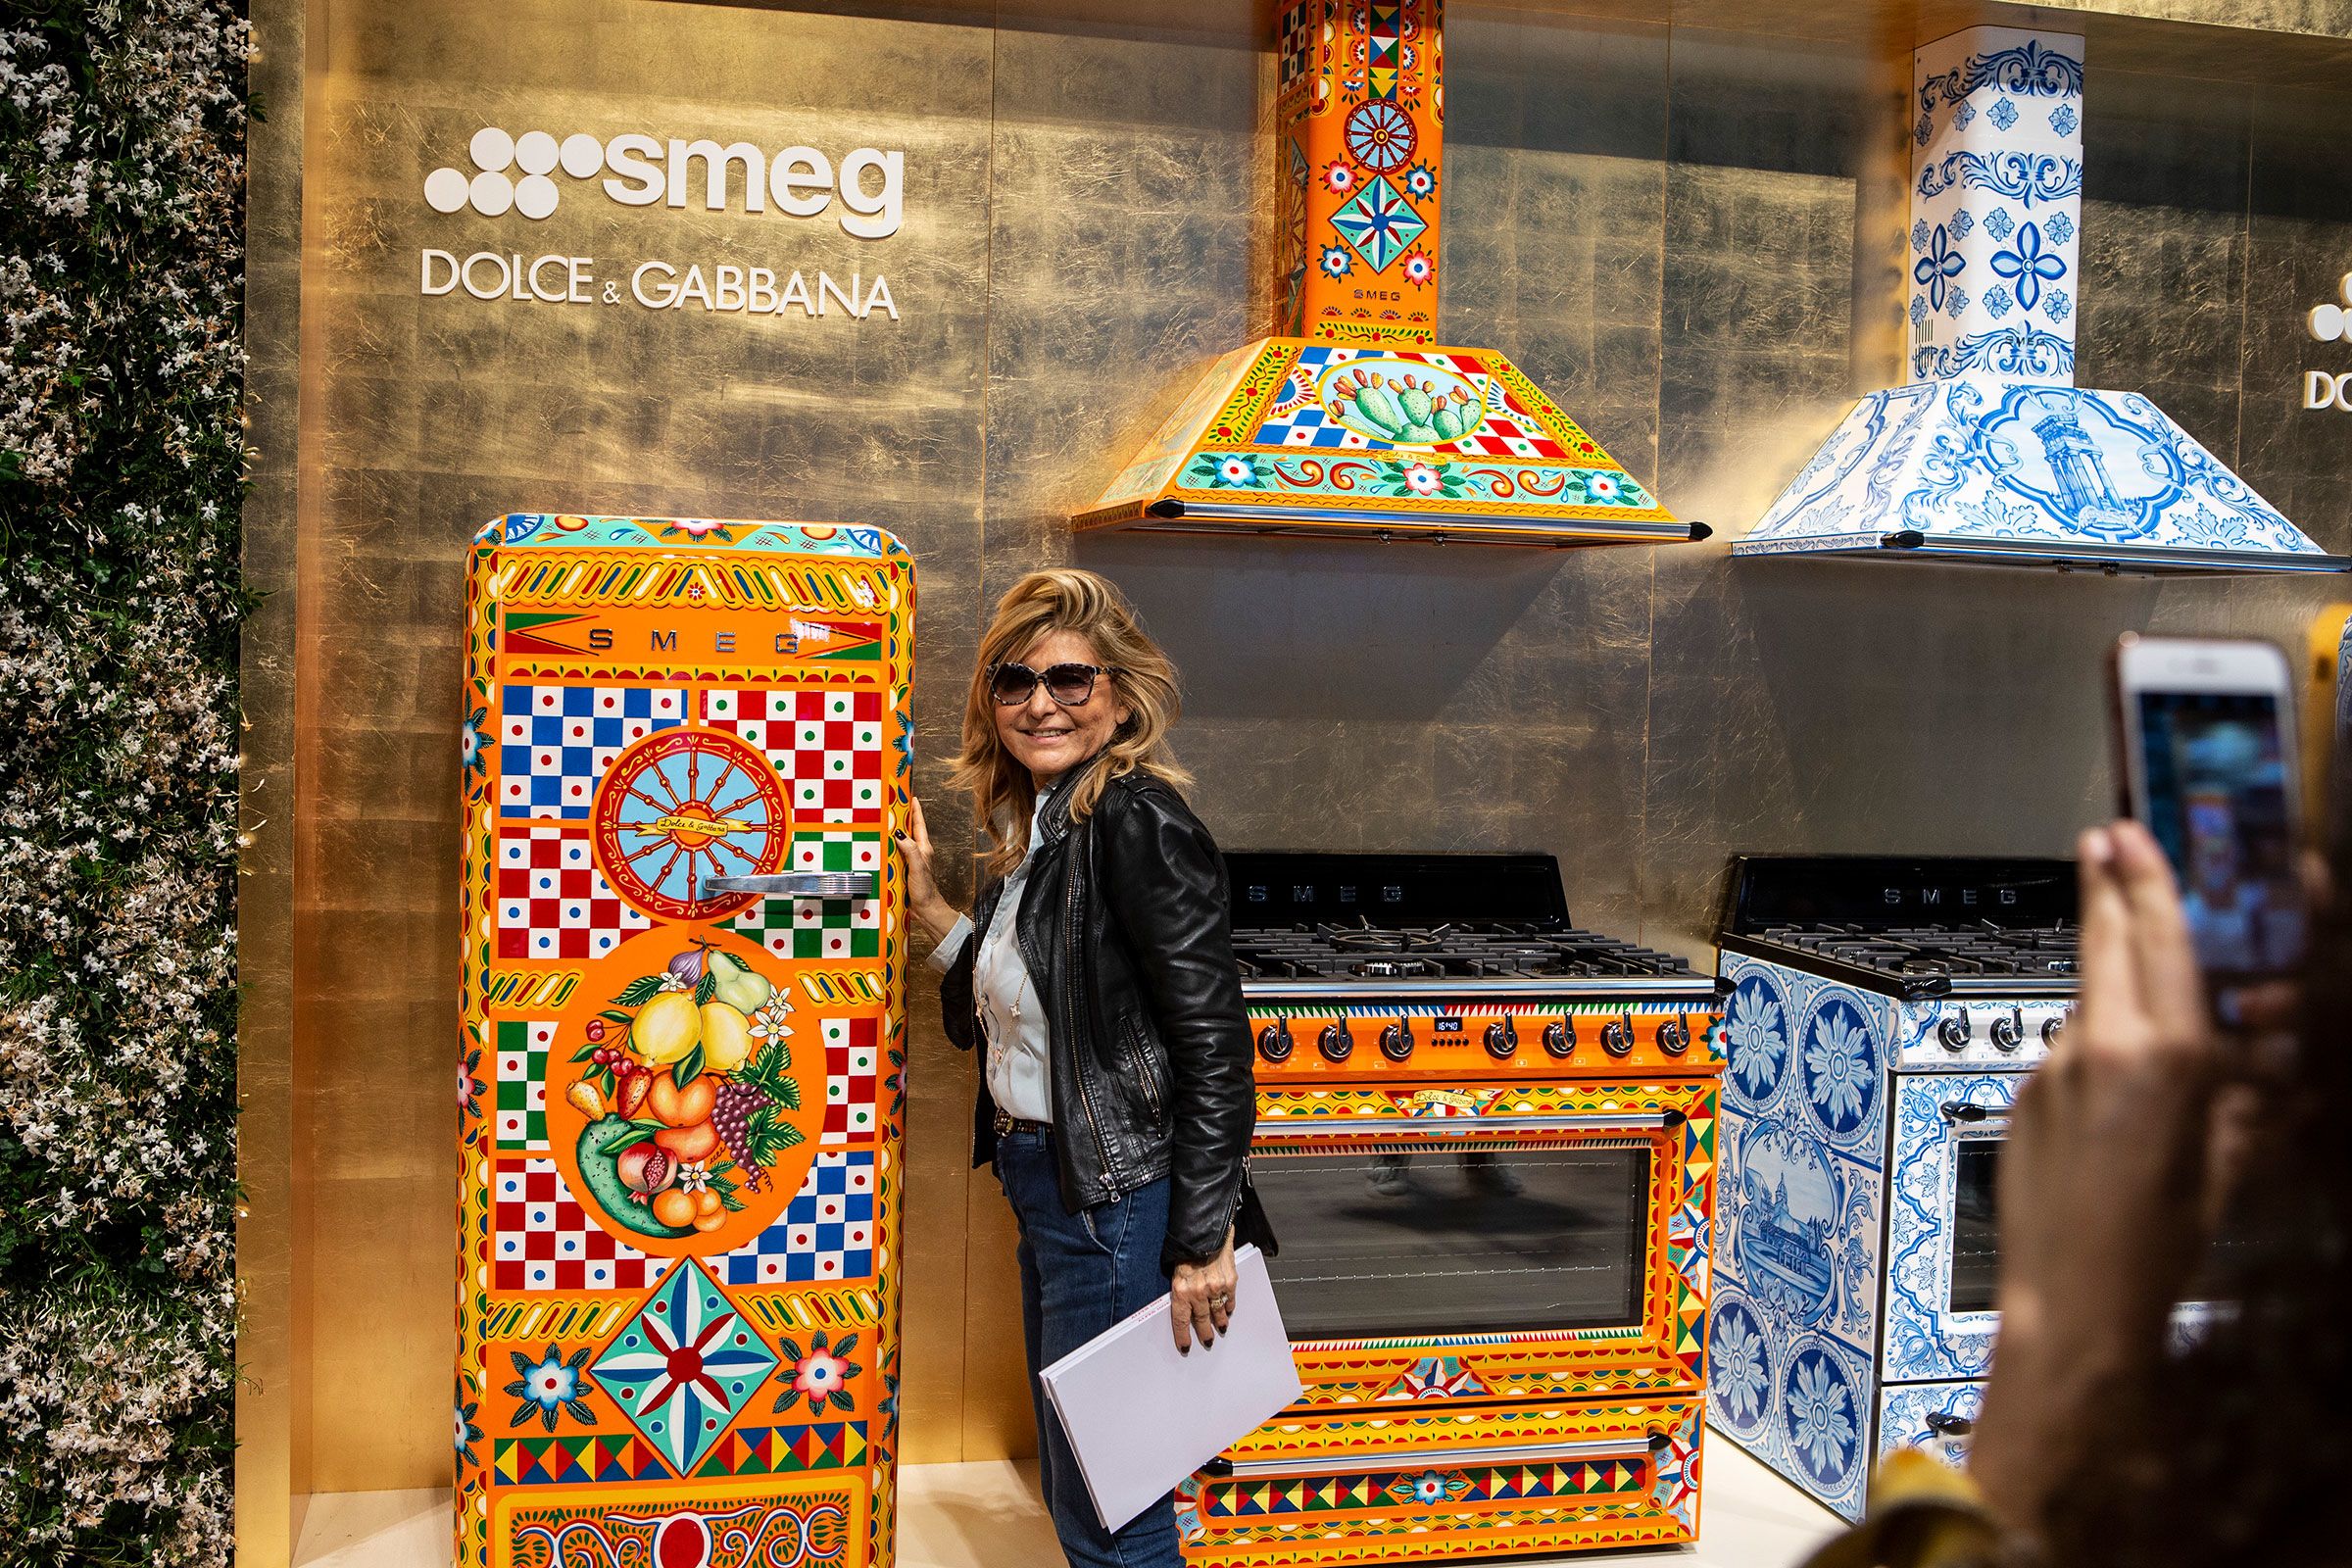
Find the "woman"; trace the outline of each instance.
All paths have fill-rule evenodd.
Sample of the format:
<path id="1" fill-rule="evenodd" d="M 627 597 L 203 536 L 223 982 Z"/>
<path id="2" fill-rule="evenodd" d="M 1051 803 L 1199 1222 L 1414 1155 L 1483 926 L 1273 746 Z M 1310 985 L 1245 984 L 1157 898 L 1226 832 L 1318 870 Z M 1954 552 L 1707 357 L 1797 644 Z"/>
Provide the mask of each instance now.
<path id="1" fill-rule="evenodd" d="M 2000 1166 L 2002 1262 L 2000 1341 L 1966 1477 L 1900 1454 L 1875 1494 L 1872 1519 L 1820 1553 L 1817 1566 L 2030 1564 L 2201 1568 L 2222 1564 L 2352 1563 L 2342 1484 L 2352 1453 L 2343 1416 L 2352 1377 L 2352 1143 L 2342 1132 L 2352 1094 L 2352 1056 L 2342 1039 L 2352 1007 L 2352 925 L 2339 896 L 2306 964 L 2299 1032 L 2265 1032 L 2260 1012 L 2292 1026 L 2298 1008 L 2275 992 L 2242 1007 L 2256 1027 L 2228 1037 L 2214 1031 L 2182 904 L 2161 850 L 2142 827 L 2128 822 L 2084 835 L 2079 857 L 2083 909 L 2079 1010 L 2018 1102 Z M 2173 1348 L 2168 1321 L 2201 1265 L 2219 1273 L 2228 1301 L 2191 1349 Z M 2207 1255 L 2224 1208 L 2230 1216 L 2227 1267 Z M 2339 847 L 2331 887 L 2352 890 L 2352 861 Z"/>
<path id="2" fill-rule="evenodd" d="M 1103 1529 L 1036 1373 L 1166 1293 L 1176 1347 L 1208 1346 L 1230 1323 L 1235 1284 L 1233 1224 L 1254 1111 L 1251 1046 L 1231 944 L 1224 867 L 1212 839 L 1185 804 L 1165 736 L 1179 710 L 1174 668 L 1107 579 L 1059 568 L 1027 575 L 1004 596 L 979 649 L 953 784 L 971 793 L 988 847 L 976 907 L 967 919 L 939 895 L 920 805 L 900 839 L 913 916 L 936 938 L 947 1029 L 959 1049 L 987 1048 L 975 1114 L 974 1164 L 992 1161 L 1017 1221 L 1024 1324 L 1045 1495 L 1068 1559 L 1081 1568 L 1172 1568 L 1180 1562 L 1172 1506 L 1152 1507 L 1115 1533 Z"/>

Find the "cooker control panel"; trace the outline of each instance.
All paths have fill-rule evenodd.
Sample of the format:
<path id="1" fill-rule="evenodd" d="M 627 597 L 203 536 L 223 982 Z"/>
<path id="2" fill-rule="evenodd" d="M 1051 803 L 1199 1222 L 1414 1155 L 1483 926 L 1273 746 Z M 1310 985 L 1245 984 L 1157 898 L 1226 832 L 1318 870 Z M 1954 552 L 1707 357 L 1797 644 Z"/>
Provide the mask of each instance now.
<path id="1" fill-rule="evenodd" d="M 1251 1028 L 1259 1081 L 1394 1078 L 1439 1081 L 1529 1073 L 1538 1077 L 1624 1071 L 1644 1066 L 1679 1073 L 1711 1071 L 1722 1062 L 1721 1014 L 1711 998 L 1685 1001 L 1563 1002 L 1542 1004 L 1381 1005 L 1251 1007 Z"/>
<path id="2" fill-rule="evenodd" d="M 1907 1070 L 2020 1068 L 2040 1062 L 2075 1005 L 2070 998 L 2002 999 L 1947 1000 L 1907 1007 L 1896 1065 Z"/>

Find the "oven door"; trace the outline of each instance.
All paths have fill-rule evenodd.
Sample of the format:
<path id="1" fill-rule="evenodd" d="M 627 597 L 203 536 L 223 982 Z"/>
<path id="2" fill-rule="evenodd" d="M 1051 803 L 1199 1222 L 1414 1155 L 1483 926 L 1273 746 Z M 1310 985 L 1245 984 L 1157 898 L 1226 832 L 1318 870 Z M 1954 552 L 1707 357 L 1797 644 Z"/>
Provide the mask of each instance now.
<path id="1" fill-rule="evenodd" d="M 1997 1214 L 1993 1177 L 2012 1103 L 2027 1075 L 2016 1071 L 1983 1074 L 1899 1074 L 1894 1082 L 1890 1199 L 1888 1202 L 1886 1329 L 1881 1348 L 1881 1376 L 1888 1383 L 1980 1378 L 1989 1365 L 1997 1322 Z"/>
<path id="2" fill-rule="evenodd" d="M 1286 1096 L 1282 1114 L 1261 1115 L 1252 1147 L 1251 1177 L 1281 1247 L 1267 1265 L 1306 1387 L 1305 1405 L 1581 1393 L 1595 1386 L 1696 1387 L 1703 1352 L 1688 1314 L 1704 1310 L 1715 1082 L 1698 1082 L 1572 1086 L 1482 1093 L 1479 1105 L 1442 1115 L 1401 1115 L 1385 1095 L 1341 1091 Z"/>

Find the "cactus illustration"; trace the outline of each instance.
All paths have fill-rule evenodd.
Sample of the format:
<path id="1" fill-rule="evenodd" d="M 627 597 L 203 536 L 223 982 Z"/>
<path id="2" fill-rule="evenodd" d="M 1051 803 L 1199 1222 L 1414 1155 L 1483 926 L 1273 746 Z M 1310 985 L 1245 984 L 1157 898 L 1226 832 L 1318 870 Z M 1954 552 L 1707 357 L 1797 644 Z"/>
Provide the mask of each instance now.
<path id="1" fill-rule="evenodd" d="M 1388 381 L 1369 371 L 1357 370 L 1339 378 L 1330 389 L 1337 413 L 1354 422 L 1362 432 L 1400 445 L 1434 445 L 1458 439 L 1483 422 L 1484 412 L 1472 395 L 1458 386 L 1446 389 L 1433 377 L 1425 384 L 1408 373 Z"/>

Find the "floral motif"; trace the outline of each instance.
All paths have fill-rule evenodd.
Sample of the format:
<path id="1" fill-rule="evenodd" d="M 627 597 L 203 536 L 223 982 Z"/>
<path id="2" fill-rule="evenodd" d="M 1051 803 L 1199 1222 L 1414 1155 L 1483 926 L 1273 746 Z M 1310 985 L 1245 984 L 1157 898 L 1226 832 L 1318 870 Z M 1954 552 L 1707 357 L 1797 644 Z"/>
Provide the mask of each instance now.
<path id="1" fill-rule="evenodd" d="M 1328 191 L 1344 194 L 1353 189 L 1357 181 L 1353 169 L 1344 161 L 1335 160 L 1325 166 L 1322 175 L 1322 182 Z"/>
<path id="2" fill-rule="evenodd" d="M 2070 135 L 2080 122 L 2079 117 L 2071 104 L 2061 103 L 2047 118 L 2053 131 L 2062 136 Z"/>
<path id="3" fill-rule="evenodd" d="M 1966 312 L 1970 303 L 1970 298 L 1965 291 L 1954 288 L 1945 301 L 1944 314 L 1956 320 Z"/>
<path id="4" fill-rule="evenodd" d="M 1996 208 L 1984 220 L 1985 228 L 1998 241 L 2006 241 L 2015 228 L 2016 223 L 2005 208 Z"/>
<path id="5" fill-rule="evenodd" d="M 2018 227 L 2013 248 L 1996 251 L 1989 264 L 1996 274 L 2014 282 L 2016 299 L 2021 308 L 2031 311 L 2034 308 L 2046 283 L 2053 283 L 2065 276 L 2068 270 L 2065 259 L 2054 251 L 2044 249 L 2042 229 L 2029 220 Z"/>
<path id="6" fill-rule="evenodd" d="M 1427 197 L 1436 191 L 1437 179 L 1435 172 L 1426 164 L 1415 164 L 1404 172 L 1401 177 L 1407 194 L 1416 197 Z"/>
<path id="7" fill-rule="evenodd" d="M 1270 482 L 1271 464 L 1253 452 L 1200 453 L 1193 459 L 1184 475 L 1185 484 L 1199 487 L 1245 489 L 1263 488 Z"/>
<path id="8" fill-rule="evenodd" d="M 1416 249 L 1406 255 L 1401 266 L 1408 281 L 1417 284 L 1426 284 L 1434 274 L 1434 264 L 1426 252 Z"/>
<path id="9" fill-rule="evenodd" d="M 1942 310 L 1950 281 L 1966 270 L 1966 257 L 1952 246 L 1950 234 L 1943 224 L 1934 226 L 1928 248 L 1915 265 L 1913 274 L 1916 281 L 1927 288 L 1930 308 Z"/>
<path id="10" fill-rule="evenodd" d="M 1842 1131 L 1858 1121 L 1875 1086 L 1867 1075 L 1876 1070 L 1870 1060 L 1868 1029 L 1849 1007 L 1837 1004 L 1823 1009 L 1816 1021 L 1805 1050 L 1812 1100 L 1832 1125 Z"/>
<path id="11" fill-rule="evenodd" d="M 2006 131 L 2013 127 L 2019 116 L 2014 104 L 2005 96 L 1998 99 L 1986 113 L 1988 118 L 1999 129 Z"/>
<path id="12" fill-rule="evenodd" d="M 1749 981 L 1735 989 L 1724 1032 L 1730 1049 L 1732 1073 L 1755 1100 L 1766 1098 L 1779 1076 L 1787 1045 L 1782 1004 L 1761 981 Z"/>
<path id="13" fill-rule="evenodd" d="M 778 1373 L 786 1388 L 774 1404 L 775 1413 L 784 1413 L 805 1396 L 811 1416 L 823 1414 L 829 1405 L 844 1411 L 854 1410 L 856 1401 L 847 1389 L 848 1382 L 864 1370 L 850 1358 L 857 1348 L 859 1337 L 854 1333 L 843 1338 L 838 1345 L 829 1347 L 827 1333 L 821 1329 L 815 1333 L 806 1355 L 792 1339 L 778 1340 L 777 1347 L 782 1363 Z"/>
<path id="14" fill-rule="evenodd" d="M 584 1347 L 565 1361 L 557 1346 L 550 1344 L 536 1364 L 519 1351 L 510 1353 L 518 1378 L 503 1391 L 520 1400 L 511 1419 L 510 1426 L 521 1426 L 536 1416 L 548 1431 L 554 1430 L 559 1409 L 584 1425 L 596 1425 L 596 1414 L 584 1400 L 583 1372 L 590 1350 Z"/>
<path id="15" fill-rule="evenodd" d="M 1971 102 L 1963 101 L 1956 110 L 1953 117 L 1953 123 L 1956 128 L 1965 129 L 1977 116 L 1977 110 Z"/>
<path id="16" fill-rule="evenodd" d="M 481 1052 L 477 1049 L 467 1052 L 461 1061 L 458 1083 L 458 1098 L 462 1115 L 469 1118 L 480 1114 L 479 1096 L 486 1085 L 477 1077 Z"/>
<path id="17" fill-rule="evenodd" d="M 1430 1469 L 1417 1476 L 1401 1476 L 1390 1486 L 1389 1494 L 1400 1501 L 1409 1501 L 1425 1505 L 1435 1505 L 1462 1495 L 1470 1490 L 1471 1483 L 1465 1475 Z"/>
<path id="18" fill-rule="evenodd" d="M 1996 320 L 2002 318 L 2013 307 L 2013 302 L 2006 285 L 1996 285 L 1984 294 L 1981 302 L 1989 315 Z"/>
<path id="19" fill-rule="evenodd" d="M 1319 268 L 1323 274 L 1336 279 L 1346 276 L 1351 269 L 1352 259 L 1345 247 L 1336 245 L 1324 247 L 1319 256 Z"/>
<path id="20" fill-rule="evenodd" d="M 2044 236 L 2054 244 L 2064 244 L 2075 234 L 2075 223 L 2065 212 L 2050 214 L 2042 225 Z"/>
<path id="21" fill-rule="evenodd" d="M 1966 208 L 1955 209 L 1948 221 L 1951 233 L 1955 239 L 1964 239 L 1977 225 L 1977 220 L 1974 215 Z"/>
<path id="22" fill-rule="evenodd" d="M 483 1430 L 473 1420 L 479 1409 L 479 1401 L 467 1402 L 462 1399 L 454 1404 L 455 1454 L 459 1463 L 468 1466 L 478 1465 L 481 1459 L 472 1446 L 484 1436 Z"/>
<path id="23" fill-rule="evenodd" d="M 1420 462 L 1392 462 L 1383 465 L 1371 487 L 1377 494 L 1421 499 L 1456 499 L 1464 494 L 1467 482 L 1456 468 Z"/>
<path id="24" fill-rule="evenodd" d="M 2065 289 L 2053 288 L 2047 291 L 2044 297 L 2044 313 L 2054 322 L 2064 322 L 2073 312 L 2071 297 Z"/>
<path id="25" fill-rule="evenodd" d="M 1908 315 L 1915 328 L 1923 323 L 1928 314 L 1928 304 L 1924 295 L 1915 295 L 1912 300 Z"/>
<path id="26" fill-rule="evenodd" d="M 486 773 L 487 757 L 485 735 L 487 707 L 475 707 L 463 721 L 461 733 L 461 757 L 464 769 L 468 776 Z"/>
<path id="27" fill-rule="evenodd" d="M 1741 1309 L 1733 1307 L 1718 1315 L 1710 1354 L 1710 1376 L 1719 1399 L 1735 1425 L 1751 1429 L 1762 1413 L 1768 1379 L 1763 1337 L 1756 1323 Z"/>
<path id="28" fill-rule="evenodd" d="M 1929 243 L 1931 228 L 1924 220 L 1915 220 L 1910 233 L 1911 248 L 1915 252 L 1924 251 Z"/>
<path id="29" fill-rule="evenodd" d="M 1793 1449 L 1816 1480 L 1835 1487 L 1850 1464 L 1856 1436 L 1851 1407 L 1851 1390 L 1820 1349 L 1809 1349 L 1800 1355 L 1789 1386 L 1789 1424 Z"/>
<path id="30" fill-rule="evenodd" d="M 728 523 L 717 519 L 700 518 L 676 518 L 667 520 L 659 533 L 662 538 L 682 535 L 692 540 L 728 543 L 734 542 L 731 527 Z"/>

